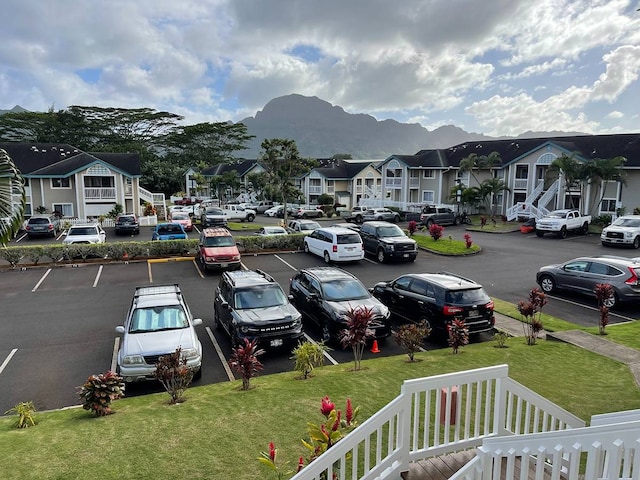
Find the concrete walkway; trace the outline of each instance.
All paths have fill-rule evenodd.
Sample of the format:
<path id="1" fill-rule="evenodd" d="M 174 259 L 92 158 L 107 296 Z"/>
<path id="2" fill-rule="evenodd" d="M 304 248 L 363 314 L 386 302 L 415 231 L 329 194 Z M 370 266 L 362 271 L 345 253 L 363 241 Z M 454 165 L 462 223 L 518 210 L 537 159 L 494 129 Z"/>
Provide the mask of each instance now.
<path id="1" fill-rule="evenodd" d="M 640 386 L 640 351 L 634 349 L 605 339 L 602 336 L 590 334 L 580 330 L 570 330 L 561 332 L 541 332 L 537 338 L 552 340 L 562 341 L 588 350 L 603 356 L 610 358 L 619 362 L 627 364 L 636 381 L 637 385 Z M 524 331 L 522 322 L 512 318 L 496 313 L 496 329 L 504 332 L 512 336 L 524 336 Z"/>

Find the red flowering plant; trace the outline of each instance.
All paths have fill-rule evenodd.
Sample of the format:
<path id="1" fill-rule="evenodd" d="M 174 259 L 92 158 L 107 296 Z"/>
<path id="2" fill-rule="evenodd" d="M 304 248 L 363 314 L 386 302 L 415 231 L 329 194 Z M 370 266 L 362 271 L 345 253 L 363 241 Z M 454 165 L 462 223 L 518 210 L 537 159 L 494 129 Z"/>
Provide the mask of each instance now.
<path id="1" fill-rule="evenodd" d="M 539 288 L 533 288 L 530 292 L 528 301 L 520 300 L 517 306 L 518 310 L 523 318 L 523 327 L 527 345 L 534 345 L 536 341 L 539 332 L 543 330 L 543 327 L 541 319 L 541 311 L 543 307 L 547 302 L 545 294 Z"/>
<path id="2" fill-rule="evenodd" d="M 233 368 L 242 376 L 242 390 L 249 390 L 250 386 L 250 379 L 257 376 L 259 371 L 263 370 L 263 364 L 256 358 L 266 352 L 262 349 L 258 349 L 257 344 L 257 339 L 250 341 L 245 338 L 243 344 L 232 349 L 233 353 L 228 363 Z"/>
<path id="3" fill-rule="evenodd" d="M 459 318 L 455 318 L 448 326 L 448 342 L 454 354 L 458 354 L 459 348 L 469 343 L 469 330 L 465 323 L 463 319 Z"/>
<path id="4" fill-rule="evenodd" d="M 439 240 L 442 236 L 444 231 L 445 230 L 443 226 L 433 223 L 429 228 L 429 233 L 430 235 L 433 239 L 435 241 Z"/>
<path id="5" fill-rule="evenodd" d="M 594 291 L 598 304 L 598 309 L 600 314 L 599 329 L 599 335 L 605 335 L 605 328 L 609 321 L 609 304 L 614 303 L 611 299 L 615 300 L 615 292 L 611 284 L 596 284 Z"/>
<path id="6" fill-rule="evenodd" d="M 411 220 L 408 224 L 408 230 L 409 236 L 413 236 L 417 230 L 418 226 L 417 222 L 415 220 Z"/>
<path id="7" fill-rule="evenodd" d="M 284 470 L 288 467 L 286 461 L 281 467 L 277 463 L 277 451 L 274 442 L 269 442 L 269 452 L 261 452 L 260 456 L 258 459 L 261 463 L 265 465 L 275 472 L 277 480 L 280 480 L 290 478 L 293 471 L 289 470 Z M 301 456 L 298 463 L 297 473 L 304 467 L 304 460 Z"/>
<path id="8" fill-rule="evenodd" d="M 471 248 L 472 244 L 472 239 L 470 234 L 469 233 L 465 233 L 464 236 L 465 244 L 467 249 Z"/>
<path id="9" fill-rule="evenodd" d="M 361 362 L 367 340 L 376 334 L 370 327 L 371 322 L 374 315 L 373 308 L 358 306 L 352 307 L 345 313 L 346 319 L 346 328 L 340 331 L 340 340 L 344 348 L 351 345 L 354 355 L 354 359 L 355 365 L 353 370 L 357 371 L 361 369 Z"/>

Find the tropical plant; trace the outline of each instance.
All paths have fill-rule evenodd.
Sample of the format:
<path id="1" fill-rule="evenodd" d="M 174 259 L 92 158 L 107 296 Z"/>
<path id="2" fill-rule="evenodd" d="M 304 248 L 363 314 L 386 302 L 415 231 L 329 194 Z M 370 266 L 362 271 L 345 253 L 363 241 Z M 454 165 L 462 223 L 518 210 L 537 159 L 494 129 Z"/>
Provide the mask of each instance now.
<path id="1" fill-rule="evenodd" d="M 497 331 L 494 335 L 494 339 L 496 342 L 498 348 L 505 348 L 506 346 L 506 340 L 508 339 L 509 335 L 505 332 L 501 331 Z"/>
<path id="2" fill-rule="evenodd" d="M 408 229 L 409 236 L 413 236 L 417 230 L 418 229 L 418 225 L 416 221 L 414 220 L 410 220 L 412 221 L 409 221 L 407 229 Z"/>
<path id="3" fill-rule="evenodd" d="M 21 402 L 17 403 L 14 407 L 5 412 L 5 415 L 17 415 L 16 425 L 15 423 L 16 428 L 27 428 L 30 426 L 34 426 L 36 422 L 34 415 L 36 409 L 32 401 L 27 402 Z"/>
<path id="4" fill-rule="evenodd" d="M 608 159 L 594 159 L 587 163 L 587 168 L 592 186 L 595 185 L 599 194 L 594 196 L 594 203 L 597 199 L 597 204 L 589 206 L 589 212 L 595 212 L 602 202 L 606 194 L 608 186 L 610 182 L 619 182 L 623 185 L 626 185 L 626 181 L 627 175 L 623 168 L 627 158 L 620 156 Z"/>
<path id="5" fill-rule="evenodd" d="M 573 191 L 578 191 L 581 200 L 582 191 L 581 188 L 583 182 L 587 181 L 590 175 L 588 166 L 575 158 L 575 153 L 570 156 L 564 154 L 556 158 L 550 165 L 547 171 L 547 174 L 562 176 L 564 185 L 564 189 L 569 198 L 571 208 L 577 208 L 578 206 L 574 204 L 574 198 Z"/>
<path id="6" fill-rule="evenodd" d="M 324 366 L 324 355 L 327 350 L 330 350 L 322 342 L 320 343 L 306 341 L 299 344 L 293 351 L 293 355 L 291 358 L 295 359 L 295 370 L 301 373 L 303 379 L 307 379 L 313 372 L 314 368 Z"/>
<path id="7" fill-rule="evenodd" d="M 4 150 L 0 148 L 0 244 L 5 245 L 13 235 L 19 231 L 23 221 L 23 217 L 26 201 L 26 191 L 23 178 L 8 153 Z"/>
<path id="8" fill-rule="evenodd" d="M 444 227 L 435 223 L 428 228 L 428 230 L 430 235 L 433 239 L 435 241 L 439 240 L 442 236 L 445 229 Z"/>
<path id="9" fill-rule="evenodd" d="M 613 288 L 610 284 L 605 283 L 601 284 L 597 284 L 594 289 L 594 292 L 597 300 L 600 317 L 599 320 L 599 335 L 605 335 L 605 328 L 609 322 L 609 308 L 607 305 L 611 298 L 614 298 L 615 292 Z"/>
<path id="10" fill-rule="evenodd" d="M 262 349 L 257 349 L 258 339 L 250 340 L 245 338 L 243 344 L 233 348 L 231 357 L 228 364 L 237 371 L 242 376 L 242 390 L 249 390 L 250 386 L 250 379 L 258 375 L 258 372 L 262 370 L 264 365 L 256 358 L 266 352 Z"/>
<path id="11" fill-rule="evenodd" d="M 277 453 L 278 451 L 275 446 L 274 442 L 269 442 L 269 452 L 261 452 L 258 461 L 270 468 L 275 474 L 276 480 L 281 480 L 290 478 L 293 472 L 292 470 L 288 469 L 288 466 L 286 462 L 282 465 L 277 464 Z M 298 463 L 298 468 L 296 473 L 300 471 L 304 466 L 304 460 L 301 456 Z"/>
<path id="12" fill-rule="evenodd" d="M 463 237 L 465 241 L 465 245 L 467 249 L 470 249 L 473 244 L 471 236 L 469 233 L 465 233 Z"/>
<path id="13" fill-rule="evenodd" d="M 476 153 L 472 153 L 460 161 L 459 168 L 459 173 L 464 173 L 469 172 L 479 186 L 481 183 L 478 178 L 474 173 L 474 171 L 479 172 L 483 170 L 489 170 L 493 167 L 501 164 L 502 160 L 500 154 L 494 151 L 487 155 L 477 155 Z"/>
<path id="14" fill-rule="evenodd" d="M 469 343 L 469 330 L 466 324 L 463 320 L 459 318 L 455 318 L 448 326 L 448 343 L 451 348 L 453 353 L 457 355 L 459 348 Z"/>
<path id="15" fill-rule="evenodd" d="M 517 308 L 523 318 L 523 326 L 525 338 L 528 345 L 535 345 L 539 332 L 543 330 L 543 325 L 541 319 L 542 309 L 547 302 L 544 292 L 537 288 L 534 288 L 530 290 L 528 301 L 520 300 L 517 305 Z"/>
<path id="16" fill-rule="evenodd" d="M 345 347 L 351 346 L 354 356 L 354 371 L 360 370 L 362 357 L 367 340 L 376 334 L 370 327 L 371 322 L 374 315 L 372 308 L 368 307 L 356 306 L 349 309 L 345 314 L 347 319 L 346 324 L 346 328 L 340 331 L 339 336 L 341 344 Z"/>
<path id="17" fill-rule="evenodd" d="M 187 362 L 186 358 L 182 357 L 182 350 L 179 346 L 175 351 L 169 354 L 160 356 L 155 366 L 154 376 L 163 386 L 170 396 L 170 404 L 180 403 L 184 402 L 184 394 L 192 380 L 195 372 L 187 366 Z"/>
<path id="18" fill-rule="evenodd" d="M 122 378 L 112 371 L 96 375 L 90 375 L 84 385 L 78 387 L 78 391 L 83 409 L 92 411 L 95 416 L 104 416 L 113 413 L 111 406 L 111 402 L 124 396 L 125 385 Z"/>
<path id="19" fill-rule="evenodd" d="M 406 350 L 410 362 L 414 362 L 415 353 L 419 351 L 424 344 L 425 339 L 431 332 L 431 328 L 425 323 L 417 324 L 412 323 L 408 324 L 405 324 L 396 330 L 393 335 L 398 345 Z"/>

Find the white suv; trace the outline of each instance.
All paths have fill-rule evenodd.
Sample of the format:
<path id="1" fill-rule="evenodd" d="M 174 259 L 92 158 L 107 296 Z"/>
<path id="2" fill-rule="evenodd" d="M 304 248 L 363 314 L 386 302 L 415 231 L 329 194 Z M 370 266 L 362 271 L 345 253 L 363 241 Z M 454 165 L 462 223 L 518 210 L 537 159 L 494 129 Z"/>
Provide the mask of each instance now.
<path id="1" fill-rule="evenodd" d="M 193 318 L 178 284 L 140 287 L 136 288 L 133 300 L 123 326 L 117 326 L 115 331 L 123 336 L 117 358 L 118 372 L 127 383 L 154 379 L 156 364 L 161 356 L 173 353 L 180 347 L 182 356 L 187 361 L 187 366 L 195 372 L 194 379 L 200 378 L 202 361 L 202 347 L 194 327 L 202 324 L 202 320 Z"/>
<path id="2" fill-rule="evenodd" d="M 347 261 L 361 261 L 364 257 L 364 251 L 362 239 L 358 233 L 351 229 L 336 227 L 327 227 L 314 230 L 311 234 L 304 237 L 304 248 L 305 252 L 313 254 L 322 257 L 327 264 L 332 262 Z"/>
<path id="3" fill-rule="evenodd" d="M 640 215 L 626 215 L 618 218 L 610 225 L 602 230 L 601 237 L 601 242 L 603 246 L 618 245 L 631 246 L 636 249 L 640 248 Z"/>
<path id="4" fill-rule="evenodd" d="M 96 223 L 97 224 L 75 225 L 70 227 L 65 235 L 65 239 L 63 240 L 63 244 L 92 244 L 105 243 L 106 239 L 106 234 L 100 225 Z"/>

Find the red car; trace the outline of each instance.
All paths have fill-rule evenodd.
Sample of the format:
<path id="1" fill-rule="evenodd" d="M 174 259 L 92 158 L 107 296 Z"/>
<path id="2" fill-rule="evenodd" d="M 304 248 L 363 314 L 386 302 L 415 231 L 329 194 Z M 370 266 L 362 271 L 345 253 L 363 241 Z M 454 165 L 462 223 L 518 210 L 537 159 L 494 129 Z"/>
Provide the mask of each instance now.
<path id="1" fill-rule="evenodd" d="M 171 222 L 181 224 L 186 232 L 190 232 L 193 231 L 193 226 L 191 218 L 189 214 L 185 212 L 180 211 L 176 211 L 171 214 L 171 219 L 170 217 Z"/>

